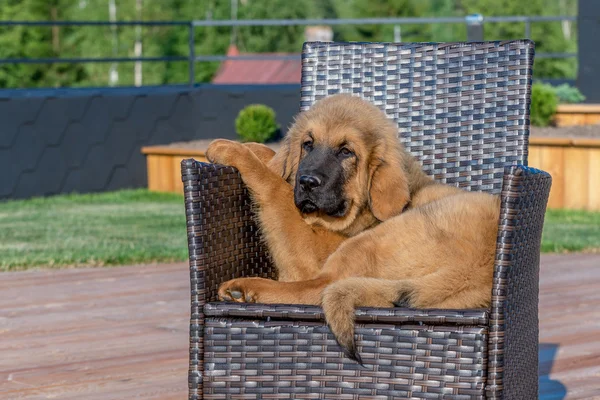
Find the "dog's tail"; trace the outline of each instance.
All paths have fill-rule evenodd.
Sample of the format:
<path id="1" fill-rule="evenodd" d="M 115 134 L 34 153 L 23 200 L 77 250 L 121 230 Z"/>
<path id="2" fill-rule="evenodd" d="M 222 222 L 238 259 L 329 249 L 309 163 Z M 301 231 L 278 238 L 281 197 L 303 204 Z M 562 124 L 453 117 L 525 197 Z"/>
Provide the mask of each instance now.
<path id="1" fill-rule="evenodd" d="M 354 335 L 355 307 L 379 307 L 410 306 L 410 300 L 414 285 L 410 280 L 401 280 L 397 281 L 371 278 L 348 278 L 336 282 L 328 286 L 323 293 L 322 304 L 327 322 L 336 339 L 346 356 L 358 362 L 363 364 L 356 347 Z"/>

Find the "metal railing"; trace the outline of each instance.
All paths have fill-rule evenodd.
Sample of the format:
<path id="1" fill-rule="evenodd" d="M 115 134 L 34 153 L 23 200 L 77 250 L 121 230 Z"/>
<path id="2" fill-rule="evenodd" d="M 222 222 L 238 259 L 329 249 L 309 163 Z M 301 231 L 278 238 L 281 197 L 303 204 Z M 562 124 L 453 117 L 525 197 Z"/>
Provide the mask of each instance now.
<path id="1" fill-rule="evenodd" d="M 479 15 L 471 15 L 466 17 L 417 17 L 393 18 L 326 19 L 280 20 L 275 19 L 257 20 L 205 20 L 183 21 L 120 21 L 116 22 L 102 21 L 0 21 L 0 26 L 136 26 L 188 26 L 188 56 L 132 57 L 33 58 L 0 58 L 0 64 L 63 63 L 92 63 L 151 62 L 188 62 L 188 83 L 193 86 L 195 82 L 195 62 L 210 62 L 232 60 L 297 60 L 301 58 L 300 54 L 294 55 L 284 55 L 266 54 L 230 56 L 224 55 L 195 55 L 195 27 L 231 27 L 264 26 L 355 25 L 399 25 L 410 24 L 414 25 L 431 24 L 467 24 L 467 41 L 483 41 L 483 24 L 488 23 L 525 23 L 524 38 L 531 39 L 531 24 L 541 22 L 576 21 L 577 17 L 571 16 L 516 16 L 486 17 Z M 536 53 L 536 58 L 570 58 L 577 57 L 577 53 Z"/>

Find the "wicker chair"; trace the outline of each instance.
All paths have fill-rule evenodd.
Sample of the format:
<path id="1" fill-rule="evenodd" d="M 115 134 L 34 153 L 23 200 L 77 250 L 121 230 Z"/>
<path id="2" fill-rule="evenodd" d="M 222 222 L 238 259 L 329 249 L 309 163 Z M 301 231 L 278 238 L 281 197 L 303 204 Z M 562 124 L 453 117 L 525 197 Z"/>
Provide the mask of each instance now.
<path id="1" fill-rule="evenodd" d="M 303 47 L 301 109 L 307 109 L 315 100 L 337 92 L 352 92 L 372 101 L 398 123 L 400 140 L 422 163 L 425 170 L 437 180 L 465 188 L 502 194 L 491 308 L 467 310 L 357 309 L 357 342 L 365 367 L 344 357 L 324 321 L 322 309 L 312 306 L 290 305 L 235 304 L 216 301 L 218 284 L 233 278 L 245 276 L 273 277 L 277 276 L 254 223 L 249 196 L 235 168 L 202 163 L 190 159 L 182 162 L 191 276 L 191 303 L 189 399 L 301 399 L 476 398 L 535 399 L 538 391 L 538 286 L 540 241 L 551 178 L 547 173 L 527 167 L 531 78 L 534 48 L 531 41 L 433 44 L 333 43 L 308 43 Z"/>

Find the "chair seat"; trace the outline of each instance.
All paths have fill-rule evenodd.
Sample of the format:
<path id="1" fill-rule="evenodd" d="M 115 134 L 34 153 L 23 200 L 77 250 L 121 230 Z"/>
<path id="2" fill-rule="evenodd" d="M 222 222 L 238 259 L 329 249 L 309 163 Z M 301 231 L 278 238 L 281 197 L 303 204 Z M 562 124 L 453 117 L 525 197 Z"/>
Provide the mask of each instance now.
<path id="1" fill-rule="evenodd" d="M 273 398 L 319 398 L 344 399 L 360 397 L 367 399 L 412 398 L 447 398 L 464 399 L 483 398 L 487 374 L 486 359 L 488 336 L 488 310 L 420 310 L 401 308 L 380 309 L 362 308 L 356 311 L 356 333 L 358 349 L 365 365 L 360 365 L 344 356 L 324 320 L 322 308 L 309 306 L 223 303 L 209 303 L 204 306 L 204 399 L 227 399 L 237 397 L 248 399 Z"/>

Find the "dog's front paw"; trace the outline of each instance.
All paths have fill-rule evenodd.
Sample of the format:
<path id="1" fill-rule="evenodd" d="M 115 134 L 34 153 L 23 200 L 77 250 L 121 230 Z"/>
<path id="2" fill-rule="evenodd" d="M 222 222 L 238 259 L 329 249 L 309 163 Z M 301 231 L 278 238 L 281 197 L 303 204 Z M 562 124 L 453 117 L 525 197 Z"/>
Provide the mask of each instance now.
<path id="1" fill-rule="evenodd" d="M 212 163 L 236 167 L 238 167 L 237 163 L 247 158 L 247 154 L 250 150 L 248 149 L 242 144 L 238 142 L 224 139 L 218 139 L 211 142 L 205 154 L 208 160 Z"/>
<path id="2" fill-rule="evenodd" d="M 262 278 L 238 278 L 225 282 L 219 287 L 218 294 L 220 300 L 225 301 L 231 301 L 243 303 L 255 303 L 260 302 L 260 291 Z"/>

